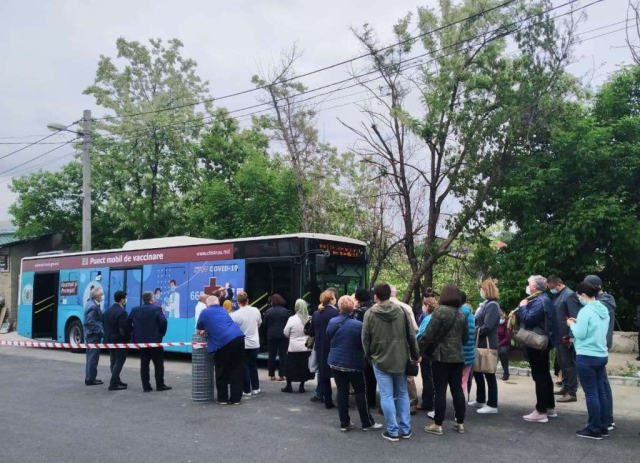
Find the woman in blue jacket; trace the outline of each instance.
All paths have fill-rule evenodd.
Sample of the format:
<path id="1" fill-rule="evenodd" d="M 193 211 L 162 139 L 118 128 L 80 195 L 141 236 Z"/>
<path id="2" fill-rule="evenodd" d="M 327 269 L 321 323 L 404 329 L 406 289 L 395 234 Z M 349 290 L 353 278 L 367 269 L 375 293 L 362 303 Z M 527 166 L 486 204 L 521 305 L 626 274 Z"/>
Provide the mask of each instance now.
<path id="1" fill-rule="evenodd" d="M 330 345 L 328 364 L 332 371 L 337 387 L 337 398 L 339 415 L 341 424 L 341 431 L 346 432 L 354 428 L 348 412 L 349 402 L 349 390 L 351 385 L 355 393 L 355 400 L 358 409 L 363 430 L 377 430 L 382 428 L 382 424 L 376 424 L 369 411 L 369 407 L 367 403 L 364 376 L 365 357 L 362 342 L 362 322 L 353 318 L 354 300 L 349 296 L 344 295 L 340 299 L 338 305 L 340 314 L 329 321 L 326 332 Z"/>
<path id="2" fill-rule="evenodd" d="M 576 287 L 576 292 L 583 307 L 578 314 L 577 319 L 569 318 L 567 322 L 573 336 L 576 353 L 576 364 L 580 381 L 585 394 L 589 418 L 587 426 L 576 433 L 578 437 L 600 440 L 604 436 L 610 435 L 608 430 L 610 413 L 605 387 L 606 375 L 606 366 L 608 362 L 607 333 L 610 319 L 608 310 L 597 298 L 599 290 L 588 283 L 582 282 Z"/>

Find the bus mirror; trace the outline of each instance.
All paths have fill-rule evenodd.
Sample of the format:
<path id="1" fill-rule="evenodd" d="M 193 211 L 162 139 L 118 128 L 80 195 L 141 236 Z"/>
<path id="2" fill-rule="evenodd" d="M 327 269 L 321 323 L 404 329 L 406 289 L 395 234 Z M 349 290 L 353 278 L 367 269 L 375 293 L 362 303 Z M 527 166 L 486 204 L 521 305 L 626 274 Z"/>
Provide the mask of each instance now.
<path id="1" fill-rule="evenodd" d="M 324 253 L 322 254 L 316 254 L 315 257 L 315 267 L 316 273 L 320 273 L 324 272 L 326 264 L 326 257 Z"/>

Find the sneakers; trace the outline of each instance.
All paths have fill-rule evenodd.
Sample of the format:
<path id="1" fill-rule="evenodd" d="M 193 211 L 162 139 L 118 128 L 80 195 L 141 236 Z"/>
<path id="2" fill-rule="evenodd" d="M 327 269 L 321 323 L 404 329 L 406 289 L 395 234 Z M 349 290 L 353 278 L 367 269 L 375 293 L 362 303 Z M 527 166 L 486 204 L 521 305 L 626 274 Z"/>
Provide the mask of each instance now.
<path id="1" fill-rule="evenodd" d="M 383 425 L 379 423 L 375 423 L 370 426 L 361 428 L 364 431 L 374 431 L 379 430 L 383 428 Z"/>
<path id="2" fill-rule="evenodd" d="M 355 428 L 355 426 L 351 421 L 349 424 L 345 426 L 341 426 L 340 430 L 343 432 L 347 432 Z"/>
<path id="3" fill-rule="evenodd" d="M 401 438 L 404 439 L 410 439 L 412 435 L 412 431 L 410 429 L 408 433 L 405 433 L 407 434 L 401 432 Z"/>
<path id="4" fill-rule="evenodd" d="M 472 407 L 480 408 L 486 405 L 485 404 L 485 403 L 478 402 L 474 400 L 475 401 L 470 401 L 469 400 L 468 405 Z"/>
<path id="5" fill-rule="evenodd" d="M 554 395 L 558 395 L 563 396 L 569 394 L 569 391 L 563 388 L 562 389 L 555 391 L 554 390 Z"/>
<path id="6" fill-rule="evenodd" d="M 608 431 L 612 431 L 615 430 L 615 422 L 612 422 L 607 428 Z"/>
<path id="7" fill-rule="evenodd" d="M 601 430 L 601 433 L 603 438 L 606 437 L 606 438 L 610 437 L 610 433 L 609 433 L 608 429 L 605 429 Z"/>
<path id="8" fill-rule="evenodd" d="M 259 389 L 255 389 L 257 390 L 253 390 L 251 394 L 253 395 L 257 395 L 261 393 L 261 390 Z"/>
<path id="9" fill-rule="evenodd" d="M 577 397 L 568 393 L 567 393 L 556 399 L 556 402 L 560 403 L 564 403 L 577 402 Z"/>
<path id="10" fill-rule="evenodd" d="M 431 419 L 435 419 L 435 411 L 431 411 L 427 413 L 427 416 Z"/>
<path id="11" fill-rule="evenodd" d="M 555 409 L 556 408 L 548 408 L 547 411 L 547 417 L 550 418 L 558 418 L 558 415 Z"/>
<path id="12" fill-rule="evenodd" d="M 548 414 L 546 413 L 540 413 L 536 410 L 534 410 L 531 414 L 523 416 L 524 421 L 532 422 L 547 423 L 548 421 Z"/>
<path id="13" fill-rule="evenodd" d="M 249 392 L 243 392 L 242 396 L 245 397 L 250 397 L 253 395 Z"/>
<path id="14" fill-rule="evenodd" d="M 385 431 L 382 433 L 382 437 L 387 440 L 393 442 L 399 442 L 399 440 L 400 440 L 398 436 L 394 436 L 390 435 L 387 431 Z"/>
<path id="15" fill-rule="evenodd" d="M 589 428 L 584 428 L 584 429 L 577 431 L 576 434 L 578 437 L 591 439 L 598 440 L 602 440 L 603 438 L 602 433 L 600 432 L 593 432 L 588 429 Z"/>
<path id="16" fill-rule="evenodd" d="M 456 431 L 461 434 L 463 434 L 467 431 L 465 431 L 464 424 L 455 422 L 453 428 Z"/>
<path id="17" fill-rule="evenodd" d="M 498 412 L 498 408 L 496 407 L 491 407 L 487 405 L 486 405 L 476 411 L 479 414 L 497 414 Z"/>
<path id="18" fill-rule="evenodd" d="M 424 430 L 428 433 L 438 435 L 443 435 L 443 433 L 442 426 L 439 426 L 434 423 L 429 426 L 425 426 Z"/>

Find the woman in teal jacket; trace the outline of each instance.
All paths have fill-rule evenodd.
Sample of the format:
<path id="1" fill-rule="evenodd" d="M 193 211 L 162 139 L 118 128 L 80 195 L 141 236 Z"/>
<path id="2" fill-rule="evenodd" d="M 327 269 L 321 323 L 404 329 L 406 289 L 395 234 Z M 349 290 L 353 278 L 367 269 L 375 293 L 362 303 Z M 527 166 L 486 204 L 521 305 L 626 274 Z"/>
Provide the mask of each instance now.
<path id="1" fill-rule="evenodd" d="M 609 323 L 609 316 L 608 309 L 596 299 L 598 294 L 598 289 L 583 281 L 576 287 L 576 292 L 583 307 L 578 314 L 577 319 L 569 318 L 567 322 L 573 336 L 576 353 L 576 364 L 580 381 L 585 394 L 589 418 L 587 426 L 576 433 L 578 437 L 600 440 L 605 436 L 609 435 L 608 429 L 610 412 L 605 388 L 606 374 L 606 366 L 608 361 L 607 334 Z"/>

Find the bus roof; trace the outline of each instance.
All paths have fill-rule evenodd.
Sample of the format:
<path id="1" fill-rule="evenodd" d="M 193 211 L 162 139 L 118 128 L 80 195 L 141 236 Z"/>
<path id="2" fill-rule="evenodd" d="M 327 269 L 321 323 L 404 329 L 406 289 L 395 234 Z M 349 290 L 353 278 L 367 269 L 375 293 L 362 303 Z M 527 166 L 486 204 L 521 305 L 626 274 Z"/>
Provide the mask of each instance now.
<path id="1" fill-rule="evenodd" d="M 122 249 L 93 250 L 93 251 L 58 254 L 56 257 L 82 255 L 88 255 L 98 253 L 105 253 L 123 251 L 146 250 L 212 244 L 221 244 L 262 240 L 269 240 L 293 238 L 305 238 L 339 242 L 353 244 L 362 246 L 366 246 L 366 242 L 350 238 L 327 234 L 303 233 L 298 234 L 276 235 L 221 240 L 217 240 L 186 236 L 169 237 L 129 241 L 125 243 Z M 32 256 L 23 258 L 23 260 L 40 259 L 52 258 L 51 254 L 50 255 Z"/>

